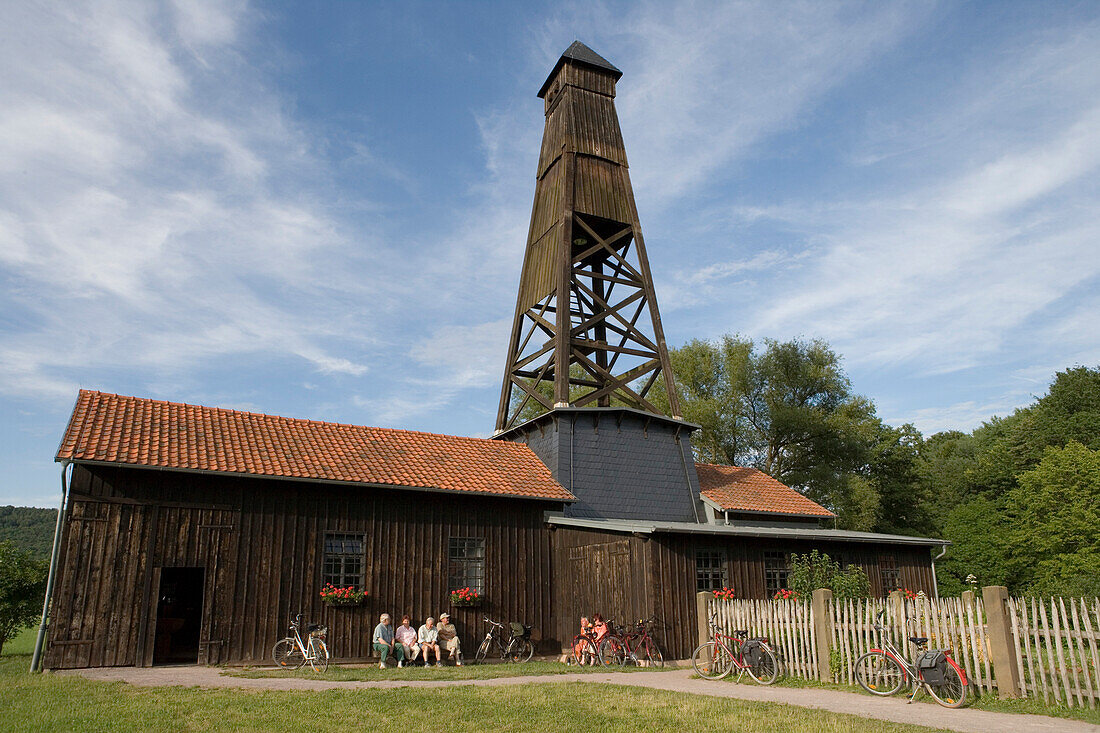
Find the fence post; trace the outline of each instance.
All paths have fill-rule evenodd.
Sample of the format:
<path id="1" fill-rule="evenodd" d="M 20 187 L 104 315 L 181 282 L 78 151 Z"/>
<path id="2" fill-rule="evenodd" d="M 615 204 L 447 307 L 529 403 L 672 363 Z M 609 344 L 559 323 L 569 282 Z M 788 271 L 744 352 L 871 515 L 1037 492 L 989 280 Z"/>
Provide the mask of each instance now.
<path id="1" fill-rule="evenodd" d="M 888 601 L 892 623 L 895 633 L 896 638 L 904 640 L 909 635 L 906 616 L 906 610 L 904 594 L 901 590 L 893 590 L 888 595 Z"/>
<path id="2" fill-rule="evenodd" d="M 830 682 L 832 677 L 830 660 L 832 639 L 832 631 L 828 611 L 833 595 L 831 589 L 815 589 L 812 594 L 812 604 L 811 608 L 816 646 L 815 652 L 817 661 L 818 677 L 821 682 Z"/>
<path id="3" fill-rule="evenodd" d="M 965 607 L 970 609 L 976 616 L 976 598 L 973 590 L 962 591 L 961 596 L 962 600 Z"/>
<path id="4" fill-rule="evenodd" d="M 713 592 L 698 592 L 696 596 L 696 607 L 697 629 L 700 646 L 710 640 L 709 625 L 708 626 L 709 619 L 707 609 L 708 600 L 713 597 Z"/>
<path id="5" fill-rule="evenodd" d="M 987 637 L 989 642 L 995 682 L 1001 699 L 1016 698 L 1021 696 L 1021 683 L 1017 658 L 1018 652 L 1014 640 L 1007 607 L 1008 592 L 1005 586 L 988 586 L 982 588 L 983 603 L 987 622 Z"/>

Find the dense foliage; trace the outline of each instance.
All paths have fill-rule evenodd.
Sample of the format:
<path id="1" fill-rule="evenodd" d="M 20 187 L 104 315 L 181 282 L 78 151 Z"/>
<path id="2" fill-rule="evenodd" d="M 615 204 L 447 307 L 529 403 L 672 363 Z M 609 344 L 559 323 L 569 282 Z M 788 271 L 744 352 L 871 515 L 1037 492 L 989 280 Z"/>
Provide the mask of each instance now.
<path id="1" fill-rule="evenodd" d="M 30 551 L 37 557 L 48 559 L 51 551 L 57 513 L 56 509 L 49 509 L 26 507 L 0 506 L 0 541 L 10 540 L 19 548 Z"/>
<path id="2" fill-rule="evenodd" d="M 868 577 L 861 567 L 852 564 L 843 569 L 826 554 L 820 553 L 816 549 L 806 554 L 792 553 L 787 584 L 789 588 L 797 593 L 800 598 L 808 600 L 815 589 L 827 588 L 833 591 L 834 598 L 842 599 L 865 598 L 870 596 L 870 585 Z"/>
<path id="3" fill-rule="evenodd" d="M 4 643 L 14 638 L 23 628 L 32 624 L 41 612 L 48 568 L 46 563 L 34 557 L 32 553 L 19 549 L 10 541 L 0 541 L 0 651 Z"/>

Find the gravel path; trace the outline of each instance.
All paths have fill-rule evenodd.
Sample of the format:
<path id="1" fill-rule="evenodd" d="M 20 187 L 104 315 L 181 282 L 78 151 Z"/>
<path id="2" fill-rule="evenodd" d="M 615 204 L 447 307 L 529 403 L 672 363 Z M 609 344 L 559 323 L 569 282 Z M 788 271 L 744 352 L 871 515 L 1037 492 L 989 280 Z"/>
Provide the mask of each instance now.
<path id="1" fill-rule="evenodd" d="M 1088 723 L 1044 716 L 1003 713 L 969 709 L 949 710 L 928 704 L 907 704 L 903 698 L 873 698 L 865 695 L 831 690 L 757 686 L 693 679 L 689 669 L 639 673 L 591 673 L 527 676 L 480 680 L 376 681 L 332 681 L 312 679 L 306 676 L 291 678 L 245 678 L 223 675 L 218 668 L 195 666 L 140 668 L 127 667 L 68 670 L 57 674 L 74 674 L 99 681 L 119 681 L 140 686 L 188 686 L 268 690 L 287 690 L 432 688 L 468 685 L 490 687 L 509 685 L 584 681 L 588 683 L 608 683 L 754 701 L 783 703 L 864 717 L 970 733 L 988 732 L 1041 733 L 1060 731 L 1071 733 L 1100 733 L 1100 727 Z"/>

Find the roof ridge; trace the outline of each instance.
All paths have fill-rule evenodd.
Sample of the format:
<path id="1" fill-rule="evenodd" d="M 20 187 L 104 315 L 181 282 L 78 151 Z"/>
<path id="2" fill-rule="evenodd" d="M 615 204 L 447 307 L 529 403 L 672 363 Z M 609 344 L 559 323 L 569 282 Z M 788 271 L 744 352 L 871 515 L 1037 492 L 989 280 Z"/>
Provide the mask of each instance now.
<path id="1" fill-rule="evenodd" d="M 324 425 L 407 434 L 413 434 L 477 442 L 481 444 L 488 444 L 514 447 L 521 444 L 471 436 L 465 436 L 409 429 L 376 426 L 292 417 L 284 415 L 183 402 L 121 394 L 96 390 L 80 389 L 79 394 L 84 394 L 163 405 L 266 418 L 301 424 Z M 78 394 L 77 405 L 80 399 Z"/>

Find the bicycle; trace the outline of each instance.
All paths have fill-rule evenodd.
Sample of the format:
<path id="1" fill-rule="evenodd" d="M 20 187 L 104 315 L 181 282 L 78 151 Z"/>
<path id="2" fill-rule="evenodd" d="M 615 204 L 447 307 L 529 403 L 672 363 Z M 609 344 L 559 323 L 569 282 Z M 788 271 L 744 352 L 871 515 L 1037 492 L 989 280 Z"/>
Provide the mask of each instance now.
<path id="1" fill-rule="evenodd" d="M 663 655 L 659 647 L 650 635 L 649 628 L 656 623 L 656 618 L 638 620 L 631 631 L 617 630 L 601 641 L 599 648 L 601 659 L 605 666 L 609 666 L 608 657 L 623 667 L 629 660 L 635 664 L 641 667 L 644 661 L 646 666 L 664 667 Z"/>
<path id="2" fill-rule="evenodd" d="M 589 625 L 582 633 L 575 635 L 572 640 L 569 663 L 578 666 L 594 665 L 598 662 L 603 663 L 593 627 Z"/>
<path id="3" fill-rule="evenodd" d="M 314 672 L 324 672 L 328 668 L 330 655 L 324 639 L 327 633 L 327 627 L 314 623 L 306 627 L 306 639 L 304 643 L 300 631 L 302 614 L 298 613 L 290 625 L 288 636 L 275 644 L 272 649 L 272 659 L 277 666 L 299 670 L 307 661 Z"/>
<path id="4" fill-rule="evenodd" d="M 746 671 L 758 684 L 767 685 L 773 683 L 778 675 L 778 664 L 775 654 L 768 644 L 768 638 L 762 637 L 748 638 L 748 630 L 735 630 L 732 635 L 723 633 L 716 622 L 716 612 L 709 619 L 712 640 L 702 644 L 692 653 L 692 664 L 696 672 L 703 678 L 713 680 L 722 679 L 736 669 L 738 678 Z"/>
<path id="5" fill-rule="evenodd" d="M 909 662 L 890 640 L 882 623 L 885 609 L 877 614 L 874 628 L 880 635 L 883 648 L 870 650 L 858 657 L 854 665 L 855 676 L 861 687 L 871 694 L 885 696 L 896 694 L 906 682 L 910 682 L 909 704 L 914 701 L 921 690 L 925 690 L 940 705 L 950 708 L 958 708 L 964 704 L 969 686 L 965 672 L 952 658 L 953 650 L 927 650 L 927 637 L 908 637 L 920 654 L 915 663 Z"/>
<path id="6" fill-rule="evenodd" d="M 489 628 L 475 655 L 475 663 L 483 663 L 495 644 L 501 660 L 508 660 L 514 663 L 526 663 L 533 657 L 533 646 L 530 640 L 532 626 L 510 621 L 510 633 L 507 645 L 503 640 L 504 625 L 484 617 L 485 622 L 489 623 Z"/>

